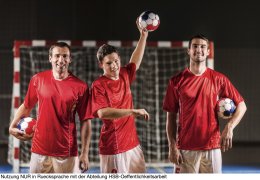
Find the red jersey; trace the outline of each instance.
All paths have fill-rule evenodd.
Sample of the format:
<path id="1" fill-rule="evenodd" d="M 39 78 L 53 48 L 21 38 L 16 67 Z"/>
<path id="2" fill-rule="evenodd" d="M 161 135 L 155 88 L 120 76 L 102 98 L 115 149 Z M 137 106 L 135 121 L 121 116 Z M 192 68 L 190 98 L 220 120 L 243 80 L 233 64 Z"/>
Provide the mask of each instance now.
<path id="1" fill-rule="evenodd" d="M 237 104 L 244 101 L 242 97 L 228 79 L 227 77 L 220 73 L 208 68 L 206 70 L 201 76 L 197 76 L 190 72 L 187 67 L 184 71 L 170 79 L 163 104 L 163 109 L 168 112 L 180 113 L 179 114 L 177 145 L 179 149 L 188 150 L 206 150 L 218 148 L 220 147 L 220 135 L 219 124 L 215 110 L 218 97 L 229 97 Z"/>
<path id="2" fill-rule="evenodd" d="M 31 151 L 38 154 L 59 157 L 77 156 L 77 142 L 75 118 L 75 113 L 78 113 L 80 120 L 88 119 L 87 113 L 86 113 L 88 97 L 88 88 L 87 84 L 71 74 L 65 79 L 60 81 L 54 79 L 51 69 L 37 74 L 33 76 L 29 84 L 28 90 L 24 102 L 25 108 L 33 108 L 38 101 L 38 111 L 37 124 L 32 142 L 32 147 Z"/>
<path id="3" fill-rule="evenodd" d="M 110 79 L 105 76 L 102 76 L 95 80 L 92 85 L 91 96 L 91 105 L 92 113 L 94 117 L 98 117 L 96 112 L 100 109 L 108 107 L 112 108 L 123 109 L 133 109 L 133 103 L 132 96 L 130 88 L 130 84 L 132 83 L 135 78 L 136 67 L 134 63 L 130 63 L 125 67 L 121 67 L 118 81 Z M 121 153 L 129 150 L 139 145 L 139 142 L 136 130 L 135 119 L 133 115 L 112 120 L 102 119 L 103 123 L 101 130 L 99 145 L 100 154 L 107 155 L 111 155 Z"/>

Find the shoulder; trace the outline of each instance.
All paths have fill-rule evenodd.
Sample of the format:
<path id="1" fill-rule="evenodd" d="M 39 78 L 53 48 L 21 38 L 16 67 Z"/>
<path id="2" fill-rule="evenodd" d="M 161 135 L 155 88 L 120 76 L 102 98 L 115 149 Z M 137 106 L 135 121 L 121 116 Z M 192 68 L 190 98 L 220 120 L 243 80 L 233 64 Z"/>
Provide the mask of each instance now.
<path id="1" fill-rule="evenodd" d="M 39 72 L 36 74 L 32 76 L 32 80 L 36 80 L 39 79 L 37 80 L 42 79 L 48 77 L 50 77 L 52 75 L 52 71 L 51 70 L 47 70 L 45 71 Z"/>
<path id="2" fill-rule="evenodd" d="M 88 87 L 87 83 L 82 80 L 78 77 L 71 73 L 70 75 L 70 79 L 78 86 L 85 88 L 89 88 Z"/>
<path id="3" fill-rule="evenodd" d="M 130 63 L 126 64 L 126 65 L 121 67 L 120 72 L 121 73 L 127 73 L 129 71 L 136 71 L 136 64 L 134 63 Z"/>
<path id="4" fill-rule="evenodd" d="M 207 72 L 212 78 L 217 79 L 228 79 L 227 76 L 222 73 L 212 69 L 208 68 L 207 67 Z"/>
<path id="5" fill-rule="evenodd" d="M 41 76 L 50 76 L 52 74 L 52 70 L 47 70 L 45 71 L 39 72 L 33 76 L 43 77 Z"/>
<path id="6" fill-rule="evenodd" d="M 106 77 L 102 76 L 99 77 L 95 80 L 92 82 L 91 89 L 92 94 L 94 94 L 98 92 L 103 94 L 107 91 L 106 86 L 108 79 Z"/>
<path id="7" fill-rule="evenodd" d="M 136 70 L 136 64 L 132 62 L 130 63 L 128 63 L 125 67 L 128 69 L 132 69 Z"/>
<path id="8" fill-rule="evenodd" d="M 103 83 L 106 83 L 106 78 L 103 76 L 101 76 L 97 78 L 92 82 L 92 87 L 98 87 L 102 86 Z"/>
<path id="9" fill-rule="evenodd" d="M 178 83 L 176 82 L 180 82 L 182 78 L 183 79 L 185 76 L 186 73 L 187 75 L 187 69 L 186 67 L 183 71 L 179 72 L 171 77 L 170 80 L 171 83 L 176 84 Z"/>

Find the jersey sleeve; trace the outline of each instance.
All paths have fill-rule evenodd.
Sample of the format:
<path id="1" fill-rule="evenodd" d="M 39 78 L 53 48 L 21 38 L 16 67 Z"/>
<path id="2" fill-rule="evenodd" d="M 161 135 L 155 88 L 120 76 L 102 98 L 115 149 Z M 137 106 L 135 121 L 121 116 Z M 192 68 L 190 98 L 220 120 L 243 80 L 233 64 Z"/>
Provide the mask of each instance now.
<path id="1" fill-rule="evenodd" d="M 231 99 L 235 102 L 236 105 L 245 100 L 243 98 L 238 91 L 233 85 L 230 81 L 226 76 L 223 76 L 223 80 L 221 93 L 219 94 L 220 98 L 225 97 L 227 97 Z"/>
<path id="2" fill-rule="evenodd" d="M 80 121 L 90 119 L 93 117 L 89 114 L 88 108 L 89 94 L 89 89 L 86 83 L 86 89 L 85 87 L 82 95 L 81 97 L 80 95 L 79 101 L 77 107 L 77 112 L 79 116 Z"/>
<path id="3" fill-rule="evenodd" d="M 130 63 L 126 65 L 126 69 L 128 74 L 130 84 L 135 80 L 136 76 L 136 64 L 134 63 Z"/>
<path id="4" fill-rule="evenodd" d="M 179 103 L 178 103 L 179 101 L 177 89 L 178 88 L 174 87 L 174 81 L 172 80 L 170 80 L 168 84 L 168 86 L 166 90 L 166 94 L 164 98 L 163 105 L 163 110 L 167 111 L 168 112 L 173 112 L 178 113 L 179 107 Z"/>
<path id="5" fill-rule="evenodd" d="M 30 81 L 26 95 L 24 101 L 24 105 L 25 107 L 30 109 L 33 108 L 38 101 L 37 90 L 36 92 L 37 88 L 37 77 L 35 74 L 35 77 L 34 75 Z"/>
<path id="6" fill-rule="evenodd" d="M 103 108 L 110 107 L 109 104 L 106 94 L 106 92 L 103 86 L 99 83 L 94 83 L 96 84 L 93 84 L 91 89 L 90 104 L 90 113 L 92 116 L 97 118 L 98 117 L 97 112 L 98 110 Z"/>

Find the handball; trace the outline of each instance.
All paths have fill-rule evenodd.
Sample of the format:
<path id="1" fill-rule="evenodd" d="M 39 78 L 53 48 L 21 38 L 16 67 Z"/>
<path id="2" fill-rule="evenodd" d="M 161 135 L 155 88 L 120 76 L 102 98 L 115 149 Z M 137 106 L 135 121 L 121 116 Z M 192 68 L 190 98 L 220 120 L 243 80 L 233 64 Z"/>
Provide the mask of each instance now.
<path id="1" fill-rule="evenodd" d="M 21 118 L 17 126 L 18 129 L 22 131 L 24 132 L 22 133 L 29 135 L 33 134 L 35 129 L 36 121 L 34 118 L 28 117 L 23 117 L 25 118 Z"/>
<path id="2" fill-rule="evenodd" d="M 151 11 L 146 11 L 142 13 L 141 14 L 138 19 L 139 26 L 143 29 L 144 29 L 150 32 L 155 30 L 159 27 L 160 21 L 159 16 L 153 12 Z"/>
<path id="3" fill-rule="evenodd" d="M 235 111 L 236 109 L 236 107 L 234 101 L 229 98 L 222 98 L 218 100 L 217 105 L 217 112 L 219 117 L 223 119 L 230 119 Z"/>

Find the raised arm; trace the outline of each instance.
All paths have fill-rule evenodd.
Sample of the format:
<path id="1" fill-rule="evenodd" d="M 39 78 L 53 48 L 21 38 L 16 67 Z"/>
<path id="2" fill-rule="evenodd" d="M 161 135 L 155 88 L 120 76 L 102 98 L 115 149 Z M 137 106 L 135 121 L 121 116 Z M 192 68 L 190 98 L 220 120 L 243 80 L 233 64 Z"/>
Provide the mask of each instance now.
<path id="1" fill-rule="evenodd" d="M 29 136 L 29 135 L 22 134 L 24 133 L 18 129 L 17 126 L 17 125 L 19 121 L 22 117 L 26 117 L 29 116 L 32 109 L 27 108 L 23 105 L 25 104 L 21 104 L 16 113 L 9 127 L 9 133 L 15 137 L 21 140 L 26 141 L 24 140 L 29 140 L 31 139 L 33 135 Z"/>
<path id="2" fill-rule="evenodd" d="M 221 136 L 221 148 L 223 152 L 224 152 L 232 148 L 233 131 L 236 126 L 238 125 L 245 113 L 247 109 L 245 102 L 244 101 L 240 103 L 239 103 L 236 109 L 236 111 L 233 115 L 231 119 L 229 120 L 224 129 Z"/>
<path id="3" fill-rule="evenodd" d="M 130 63 L 135 63 L 136 65 L 136 70 L 138 70 L 142 61 L 145 49 L 147 37 L 148 37 L 148 31 L 140 28 L 138 21 L 138 20 L 137 18 L 136 23 L 140 33 L 140 37 L 136 47 L 130 59 Z"/>

